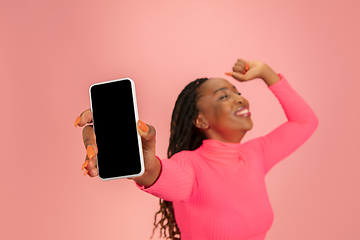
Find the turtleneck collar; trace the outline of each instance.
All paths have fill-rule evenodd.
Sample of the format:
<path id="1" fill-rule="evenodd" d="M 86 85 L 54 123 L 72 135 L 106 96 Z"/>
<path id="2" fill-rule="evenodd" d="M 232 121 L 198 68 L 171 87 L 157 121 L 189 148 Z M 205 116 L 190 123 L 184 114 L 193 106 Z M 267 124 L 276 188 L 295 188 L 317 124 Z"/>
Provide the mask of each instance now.
<path id="1" fill-rule="evenodd" d="M 227 159 L 237 161 L 239 160 L 241 147 L 242 143 L 231 143 L 223 142 L 213 139 L 207 139 L 203 140 L 202 144 L 198 149 L 199 153 L 204 157 L 211 159 L 220 159 L 224 160 Z"/>

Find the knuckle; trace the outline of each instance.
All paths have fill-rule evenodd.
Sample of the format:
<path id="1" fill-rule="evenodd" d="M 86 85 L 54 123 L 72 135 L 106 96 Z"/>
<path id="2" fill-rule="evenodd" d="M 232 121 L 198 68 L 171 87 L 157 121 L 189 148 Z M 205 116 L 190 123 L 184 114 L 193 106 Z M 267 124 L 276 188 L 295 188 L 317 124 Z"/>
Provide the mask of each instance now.
<path id="1" fill-rule="evenodd" d="M 85 110 L 81 113 L 82 118 L 83 117 L 89 116 L 88 115 L 90 112 L 91 114 L 91 109 L 90 108 Z"/>
<path id="2" fill-rule="evenodd" d="M 88 132 L 91 131 L 89 132 L 93 131 L 93 129 L 92 125 L 87 125 L 83 128 L 83 132 L 82 130 L 83 135 L 90 133 Z"/>
<path id="3" fill-rule="evenodd" d="M 240 71 L 241 69 L 241 67 L 239 66 L 235 66 L 233 69 L 233 71 Z"/>
<path id="4" fill-rule="evenodd" d="M 156 135 L 156 131 L 154 127 L 151 125 L 147 125 L 149 126 L 149 130 L 146 135 L 147 138 L 151 138 L 152 136 Z"/>
<path id="5" fill-rule="evenodd" d="M 88 175 L 91 177 L 96 177 L 98 173 L 97 170 L 97 168 L 94 168 L 88 171 Z"/>
<path id="6" fill-rule="evenodd" d="M 90 141 L 95 138 L 95 134 L 93 130 L 93 127 L 90 125 L 86 125 L 88 126 L 84 127 L 82 132 L 84 143 L 86 140 L 86 142 Z"/>

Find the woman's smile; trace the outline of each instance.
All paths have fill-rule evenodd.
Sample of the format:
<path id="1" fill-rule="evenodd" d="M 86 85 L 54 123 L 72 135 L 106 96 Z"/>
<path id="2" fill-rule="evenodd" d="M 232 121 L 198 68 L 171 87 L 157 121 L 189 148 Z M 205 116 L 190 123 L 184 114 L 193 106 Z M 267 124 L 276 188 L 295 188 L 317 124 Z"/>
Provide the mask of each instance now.
<path id="1" fill-rule="evenodd" d="M 249 117 L 251 116 L 251 112 L 249 110 L 247 106 L 243 107 L 242 107 L 238 109 L 235 113 L 236 116 Z"/>

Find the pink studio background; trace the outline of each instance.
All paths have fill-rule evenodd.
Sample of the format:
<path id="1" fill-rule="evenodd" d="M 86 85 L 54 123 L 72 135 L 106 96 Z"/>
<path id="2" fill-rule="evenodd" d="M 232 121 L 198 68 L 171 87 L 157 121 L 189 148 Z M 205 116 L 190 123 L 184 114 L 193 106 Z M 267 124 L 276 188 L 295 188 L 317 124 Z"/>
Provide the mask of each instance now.
<path id="1" fill-rule="evenodd" d="M 358 151 L 360 86 L 358 73 L 360 6 L 359 1 L 344 0 L 316 1 L 257 0 L 253 1 L 103 1 L 2 1 L 0 3 L 0 45 L 1 169 L 0 232 L 3 239 L 149 239 L 152 232 L 154 215 L 158 208 L 158 199 L 137 189 L 134 183 L 128 180 L 103 181 L 83 176 L 80 169 L 86 154 L 82 139 L 82 129 L 73 127 L 76 117 L 90 106 L 88 91 L 91 84 L 130 76 L 136 83 L 140 119 L 157 128 L 157 154 L 164 159 L 168 143 L 171 112 L 178 94 L 187 83 L 199 77 L 223 77 L 233 82 L 251 104 L 254 126 L 244 141 L 267 133 L 285 121 L 285 117 L 276 99 L 260 80 L 237 84 L 223 73 L 230 70 L 238 58 L 264 61 L 276 71 L 285 75 L 289 82 L 311 106 L 318 116 L 320 124 L 313 136 L 298 150 L 274 168 L 266 178 L 270 197 L 276 219 L 266 239 L 318 240 L 359 239 L 360 213 L 360 162 Z"/>

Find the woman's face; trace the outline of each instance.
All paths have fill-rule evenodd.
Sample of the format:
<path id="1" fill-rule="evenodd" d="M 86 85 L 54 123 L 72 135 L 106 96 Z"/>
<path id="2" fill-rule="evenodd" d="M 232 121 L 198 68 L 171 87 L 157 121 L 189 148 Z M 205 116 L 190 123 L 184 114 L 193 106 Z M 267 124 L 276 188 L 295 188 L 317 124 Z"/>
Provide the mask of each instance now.
<path id="1" fill-rule="evenodd" d="M 207 138 L 214 139 L 225 142 L 231 142 L 238 143 L 242 139 L 246 132 L 252 128 L 253 124 L 250 117 L 249 104 L 247 100 L 243 97 L 240 94 L 235 87 L 231 83 L 224 79 L 218 78 L 214 78 L 208 80 L 201 85 L 199 89 L 199 97 L 197 104 L 199 111 L 198 117 L 194 121 L 195 125 L 203 131 L 207 137 Z"/>

